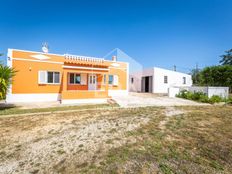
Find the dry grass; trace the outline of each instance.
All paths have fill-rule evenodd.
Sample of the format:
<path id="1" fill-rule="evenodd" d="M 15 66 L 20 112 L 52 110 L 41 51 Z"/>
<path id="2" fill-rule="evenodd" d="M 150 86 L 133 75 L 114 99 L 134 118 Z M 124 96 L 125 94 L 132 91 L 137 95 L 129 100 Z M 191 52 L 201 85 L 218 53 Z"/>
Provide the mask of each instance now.
<path id="1" fill-rule="evenodd" d="M 119 106 L 118 104 L 106 104 L 86 105 L 82 105 L 64 106 L 54 107 L 42 108 L 24 109 L 20 108 L 22 107 L 17 107 L 13 105 L 0 104 L 0 117 L 3 116 L 10 115 L 23 114 L 40 113 L 45 112 L 43 113 L 49 112 L 66 111 L 75 110 L 92 109 L 111 108 L 115 108 Z"/>
<path id="2" fill-rule="evenodd" d="M 190 107 L 160 108 L 152 107 L 132 109 L 122 109 L 87 111 L 81 111 L 72 113 L 68 113 L 33 116 L 28 116 L 5 118 L 0 118 L 0 135 L 0 173 L 25 173 L 29 172 L 34 173 L 211 173 L 231 173 L 232 169 L 232 107 L 209 106 L 205 107 Z M 159 124 L 163 122 L 162 128 Z"/>

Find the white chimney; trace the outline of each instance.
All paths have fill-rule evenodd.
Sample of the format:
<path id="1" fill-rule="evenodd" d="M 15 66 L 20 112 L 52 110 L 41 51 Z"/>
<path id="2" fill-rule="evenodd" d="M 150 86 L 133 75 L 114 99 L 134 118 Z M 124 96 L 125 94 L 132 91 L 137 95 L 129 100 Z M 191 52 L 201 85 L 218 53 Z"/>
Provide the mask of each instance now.
<path id="1" fill-rule="evenodd" d="M 116 62 L 117 60 L 117 56 L 112 56 L 112 61 Z"/>

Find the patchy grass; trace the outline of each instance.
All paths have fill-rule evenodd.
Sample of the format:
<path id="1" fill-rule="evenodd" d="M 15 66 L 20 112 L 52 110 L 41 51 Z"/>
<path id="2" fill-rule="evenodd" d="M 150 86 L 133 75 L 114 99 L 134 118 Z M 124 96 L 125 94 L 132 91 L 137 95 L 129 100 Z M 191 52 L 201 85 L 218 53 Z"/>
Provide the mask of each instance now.
<path id="1" fill-rule="evenodd" d="M 0 139 L 0 173 L 13 173 L 17 171 L 20 173 L 59 173 L 161 173 L 169 174 L 174 173 L 207 173 L 211 174 L 222 173 L 229 174 L 232 170 L 232 106 L 196 106 L 194 107 L 184 107 L 162 108 L 152 107 L 129 109 L 96 110 L 82 111 L 71 113 L 58 113 L 47 115 L 45 114 L 39 117 L 33 116 L 12 117 L 0 119 L 0 134 L 2 135 Z M 163 122 L 162 126 L 159 125 Z"/>
<path id="2" fill-rule="evenodd" d="M 18 107 L 9 107 L 3 108 L 5 107 L 0 107 L 0 116 L 3 115 L 23 114 L 33 113 L 48 112 L 65 111 L 72 110 L 89 109 L 107 108 L 118 107 L 118 105 L 116 104 L 99 104 L 95 105 L 86 105 L 68 106 L 55 107 L 43 108 L 25 109 L 21 109 Z"/>
<path id="3" fill-rule="evenodd" d="M 170 118 L 166 125 L 166 129 L 162 133 L 158 126 L 159 122 L 163 119 L 162 116 L 153 117 L 153 120 L 143 127 L 135 131 L 130 132 L 129 136 L 132 136 L 137 139 L 136 143 L 123 145 L 122 147 L 111 149 L 105 157 L 100 166 L 90 172 L 97 173 L 155 173 L 159 172 L 164 173 L 225 173 L 231 173 L 232 169 L 232 107 L 182 107 L 181 109 L 187 112 L 184 114 L 178 115 Z M 89 169 L 84 169 L 83 172 L 88 173 Z"/>

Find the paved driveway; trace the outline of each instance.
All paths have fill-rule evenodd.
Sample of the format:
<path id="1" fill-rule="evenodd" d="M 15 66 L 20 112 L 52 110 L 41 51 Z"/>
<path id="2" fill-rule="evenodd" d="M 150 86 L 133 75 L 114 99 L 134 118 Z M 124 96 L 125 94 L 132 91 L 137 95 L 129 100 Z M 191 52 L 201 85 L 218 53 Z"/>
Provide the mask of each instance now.
<path id="1" fill-rule="evenodd" d="M 153 106 L 188 106 L 205 105 L 209 105 L 207 104 L 199 103 L 192 101 L 179 98 L 170 98 L 167 96 L 159 96 L 154 94 L 136 93 L 129 93 L 129 95 L 127 96 L 121 96 L 113 97 L 114 100 L 122 107 L 134 107 Z"/>

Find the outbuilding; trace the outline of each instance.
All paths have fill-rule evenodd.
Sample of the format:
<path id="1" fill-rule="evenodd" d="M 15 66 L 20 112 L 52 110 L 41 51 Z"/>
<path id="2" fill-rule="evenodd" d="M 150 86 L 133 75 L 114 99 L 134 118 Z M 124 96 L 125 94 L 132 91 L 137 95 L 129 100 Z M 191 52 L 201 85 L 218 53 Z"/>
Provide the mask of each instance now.
<path id="1" fill-rule="evenodd" d="M 184 73 L 179 72 L 165 69 L 161 68 L 153 67 L 154 68 L 143 69 L 142 71 L 133 73 L 130 74 L 129 90 L 132 92 L 156 93 L 167 94 L 170 87 L 188 87 L 192 86 L 192 80 L 191 75 Z"/>

